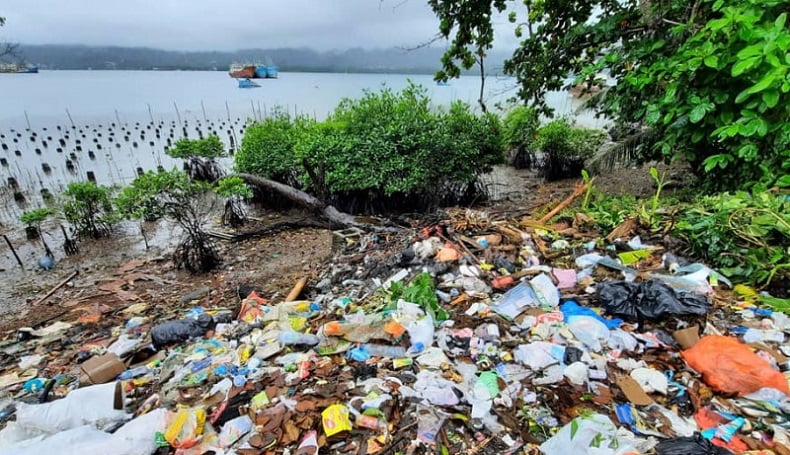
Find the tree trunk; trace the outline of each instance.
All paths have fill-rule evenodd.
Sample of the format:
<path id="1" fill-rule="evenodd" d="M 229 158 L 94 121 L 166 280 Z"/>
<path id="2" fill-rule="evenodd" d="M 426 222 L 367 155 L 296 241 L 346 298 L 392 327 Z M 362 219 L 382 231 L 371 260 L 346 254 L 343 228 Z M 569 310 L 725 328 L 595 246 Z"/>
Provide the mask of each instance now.
<path id="1" fill-rule="evenodd" d="M 305 192 L 290 186 L 268 179 L 250 174 L 243 173 L 239 173 L 228 176 L 229 177 L 237 176 L 243 179 L 246 183 L 256 186 L 260 188 L 278 193 L 292 202 L 309 210 L 326 219 L 335 227 L 344 228 L 355 227 L 363 230 L 380 232 L 389 231 L 396 231 L 396 228 L 376 226 L 370 224 L 357 222 L 352 215 L 339 211 L 333 206 L 327 204 L 315 197 Z"/>

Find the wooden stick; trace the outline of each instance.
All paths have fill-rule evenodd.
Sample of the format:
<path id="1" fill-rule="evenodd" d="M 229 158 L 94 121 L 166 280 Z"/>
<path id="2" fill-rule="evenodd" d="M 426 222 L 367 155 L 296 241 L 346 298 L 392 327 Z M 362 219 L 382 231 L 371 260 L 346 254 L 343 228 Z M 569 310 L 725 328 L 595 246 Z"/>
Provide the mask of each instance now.
<path id="1" fill-rule="evenodd" d="M 4 233 L 3 237 L 5 240 L 11 251 L 19 264 L 20 267 L 24 269 L 24 266 L 21 260 L 7 236 Z"/>
<path id="2" fill-rule="evenodd" d="M 542 224 L 546 223 L 558 213 L 571 204 L 575 199 L 584 194 L 587 188 L 587 183 L 582 183 L 576 185 L 572 194 L 567 198 L 561 202 L 552 210 L 541 218 L 538 222 Z"/>
<path id="3" fill-rule="evenodd" d="M 303 289 L 307 282 L 308 278 L 304 277 L 297 282 L 291 291 L 286 298 L 285 302 L 295 301 L 301 293 Z"/>
<path id="4" fill-rule="evenodd" d="M 56 291 L 62 287 L 79 274 L 79 270 L 76 270 L 66 278 L 59 283 L 54 287 L 44 296 L 40 299 L 33 303 L 33 305 L 37 305 L 43 302 L 53 295 Z"/>

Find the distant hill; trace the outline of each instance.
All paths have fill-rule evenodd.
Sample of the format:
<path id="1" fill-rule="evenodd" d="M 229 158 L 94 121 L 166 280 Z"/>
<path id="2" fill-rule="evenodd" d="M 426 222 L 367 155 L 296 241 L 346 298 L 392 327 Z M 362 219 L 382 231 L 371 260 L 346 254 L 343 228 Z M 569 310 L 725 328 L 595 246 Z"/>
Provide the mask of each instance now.
<path id="1" fill-rule="evenodd" d="M 445 50 L 438 48 L 423 48 L 411 51 L 393 48 L 372 50 L 359 48 L 324 52 L 303 48 L 247 49 L 230 52 L 208 51 L 184 52 L 149 48 L 108 46 L 104 47 L 75 45 L 24 45 L 20 45 L 20 53 L 26 62 L 39 65 L 42 69 L 147 70 L 219 70 L 226 71 L 232 62 L 270 62 L 279 66 L 281 71 L 346 72 L 374 72 L 433 73 L 440 68 L 441 56 Z M 491 54 L 486 68 L 494 68 L 493 73 L 500 73 L 505 54 Z"/>

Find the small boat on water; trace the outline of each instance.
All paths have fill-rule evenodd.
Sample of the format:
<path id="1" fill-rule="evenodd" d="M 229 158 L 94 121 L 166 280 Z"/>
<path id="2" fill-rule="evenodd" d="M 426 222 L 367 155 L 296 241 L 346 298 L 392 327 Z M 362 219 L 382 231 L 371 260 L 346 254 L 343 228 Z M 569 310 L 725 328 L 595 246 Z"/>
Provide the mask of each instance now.
<path id="1" fill-rule="evenodd" d="M 260 85 L 249 79 L 244 78 L 246 79 L 238 79 L 238 87 L 241 88 L 253 88 L 260 87 Z"/>
<path id="2" fill-rule="evenodd" d="M 247 79 L 272 79 L 278 77 L 279 69 L 277 66 L 270 64 L 265 65 L 263 64 L 235 63 L 230 68 L 229 74 L 231 78 Z"/>
<path id="3" fill-rule="evenodd" d="M 231 65 L 229 72 L 230 77 L 234 78 L 245 79 L 249 79 L 256 78 L 256 66 L 251 64 L 245 64 L 235 63 Z"/>
<path id="4" fill-rule="evenodd" d="M 279 68 L 274 65 L 260 65 L 256 67 L 256 75 L 260 78 L 277 78 L 278 76 Z"/>
<path id="5" fill-rule="evenodd" d="M 1 64 L 0 67 L 0 73 L 28 74 L 38 74 L 38 67 L 31 65 L 5 64 Z"/>

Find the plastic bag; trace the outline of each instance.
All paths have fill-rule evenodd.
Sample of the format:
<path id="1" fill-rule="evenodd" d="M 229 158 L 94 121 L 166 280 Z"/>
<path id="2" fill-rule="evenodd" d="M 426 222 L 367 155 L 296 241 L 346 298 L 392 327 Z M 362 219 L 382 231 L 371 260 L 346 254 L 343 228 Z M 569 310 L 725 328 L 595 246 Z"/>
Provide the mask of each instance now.
<path id="1" fill-rule="evenodd" d="M 21 403 L 17 404 L 17 423 L 22 426 L 32 428 L 49 433 L 53 433 L 78 427 L 88 424 L 101 428 L 113 426 L 118 422 L 126 420 L 131 416 L 122 410 L 114 410 L 115 382 L 76 389 L 71 392 L 64 398 L 50 403 L 32 405 Z"/>
<path id="2" fill-rule="evenodd" d="M 619 281 L 617 282 L 606 282 L 599 285 L 597 291 L 600 302 L 605 308 L 607 313 L 618 316 L 630 321 L 640 320 L 658 320 L 668 315 L 681 316 L 705 316 L 713 307 L 706 297 L 699 295 L 682 291 L 678 292 L 666 284 L 658 281 L 649 281 L 637 283 Z"/>
<path id="3" fill-rule="evenodd" d="M 624 320 L 618 318 L 612 319 L 604 318 L 590 308 L 580 306 L 574 301 L 567 301 L 560 306 L 560 310 L 563 315 L 564 322 L 568 323 L 572 317 L 581 315 L 593 317 L 605 324 L 610 329 L 615 329 L 621 326 Z"/>
<path id="4" fill-rule="evenodd" d="M 640 441 L 624 429 L 619 430 L 607 416 L 598 414 L 578 417 L 565 426 L 555 435 L 540 446 L 541 453 L 545 455 L 566 455 L 570 454 L 579 455 L 619 455 L 637 451 L 636 446 Z"/>
<path id="5" fill-rule="evenodd" d="M 330 437 L 340 432 L 352 430 L 352 425 L 349 416 L 349 409 L 344 405 L 337 404 L 327 407 L 322 413 L 322 421 L 324 430 L 327 437 Z"/>
<path id="6" fill-rule="evenodd" d="M 219 437 L 219 442 L 223 448 L 228 448 L 237 441 L 252 430 L 254 425 L 250 417 L 246 414 L 230 420 L 223 425 Z"/>
<path id="7" fill-rule="evenodd" d="M 603 344 L 607 343 L 609 338 L 609 330 L 606 325 L 597 319 L 589 316 L 574 316 L 567 325 L 569 329 L 577 339 L 590 349 L 596 352 L 600 352 Z"/>
<path id="8" fill-rule="evenodd" d="M 189 448 L 195 446 L 201 441 L 201 437 L 203 433 L 206 419 L 206 411 L 202 408 L 191 408 L 178 411 L 164 434 L 166 439 L 170 445 L 176 448 L 183 449 Z"/>
<path id="9" fill-rule="evenodd" d="M 771 387 L 786 393 L 790 392 L 786 379 L 782 373 L 773 369 L 767 361 L 757 355 L 746 345 L 741 343 L 735 338 L 717 335 L 705 336 L 690 349 L 681 352 L 681 355 L 690 367 L 702 374 L 704 382 L 716 390 L 725 393 L 736 393 L 741 396 L 754 392 L 763 387 Z"/>
<path id="10" fill-rule="evenodd" d="M 732 452 L 724 448 L 718 447 L 714 445 L 709 441 L 705 439 L 698 433 L 693 436 L 676 438 L 660 442 L 656 447 L 657 455 L 732 455 Z"/>
<path id="11" fill-rule="evenodd" d="M 154 346 L 158 349 L 174 343 L 180 343 L 190 339 L 203 336 L 206 332 L 212 328 L 214 322 L 211 316 L 206 314 L 200 314 L 197 319 L 190 318 L 173 321 L 169 321 L 155 327 L 151 331 L 151 335 Z"/>

